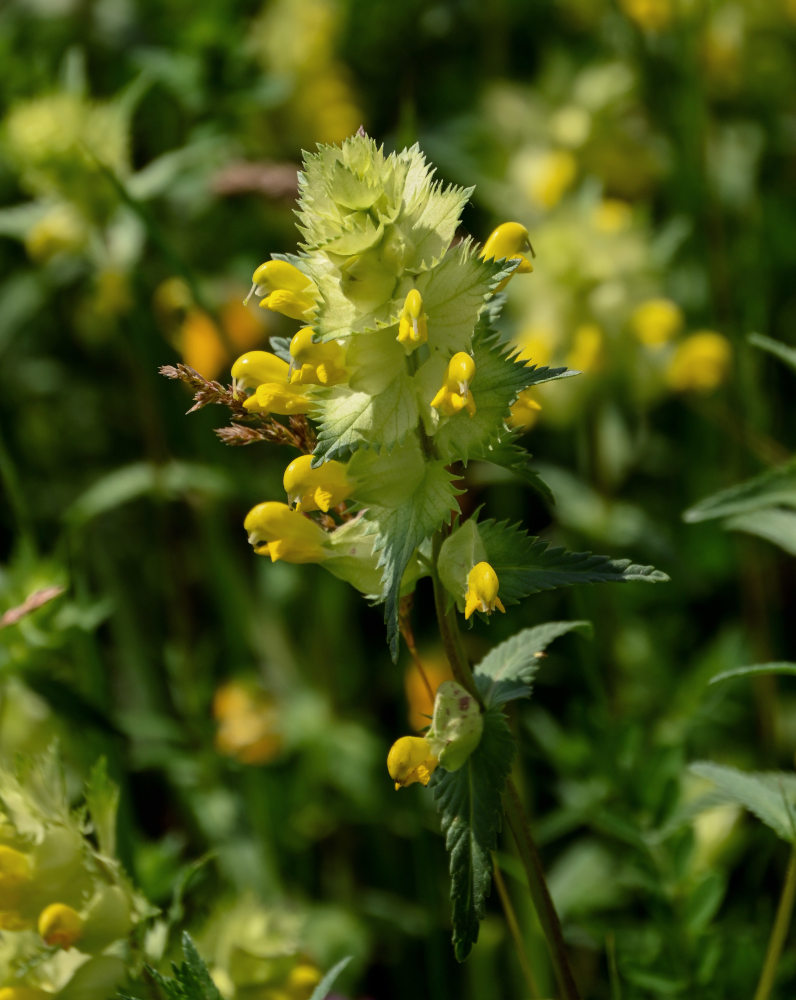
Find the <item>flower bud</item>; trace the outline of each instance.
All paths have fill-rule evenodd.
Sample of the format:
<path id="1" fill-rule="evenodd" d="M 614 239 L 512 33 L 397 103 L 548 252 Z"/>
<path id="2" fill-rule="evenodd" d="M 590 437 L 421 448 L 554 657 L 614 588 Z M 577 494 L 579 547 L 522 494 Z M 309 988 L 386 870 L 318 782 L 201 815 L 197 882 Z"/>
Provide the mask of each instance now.
<path id="1" fill-rule="evenodd" d="M 465 618 L 469 619 L 476 610 L 490 615 L 496 608 L 505 614 L 505 609 L 498 596 L 499 581 L 494 569 L 488 562 L 483 561 L 478 563 L 470 570 L 467 580 L 467 590 L 465 596 Z"/>

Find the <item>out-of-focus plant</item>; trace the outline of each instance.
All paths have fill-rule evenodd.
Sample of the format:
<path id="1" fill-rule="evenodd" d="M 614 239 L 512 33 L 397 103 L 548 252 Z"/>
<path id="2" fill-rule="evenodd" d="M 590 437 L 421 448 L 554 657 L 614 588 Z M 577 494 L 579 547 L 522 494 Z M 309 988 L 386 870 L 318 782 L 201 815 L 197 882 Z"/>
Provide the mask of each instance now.
<path id="1" fill-rule="evenodd" d="M 577 996 L 559 925 L 516 791 L 508 778 L 514 744 L 502 710 L 506 702 L 528 696 L 541 653 L 552 640 L 584 623 L 552 623 L 521 632 L 492 650 L 473 671 L 459 632 L 458 613 L 472 620 L 503 612 L 531 593 L 580 582 L 666 579 L 658 570 L 550 547 L 518 526 L 459 514 L 451 465 L 479 459 L 513 466 L 524 461 L 506 422 L 513 402 L 527 387 L 567 375 L 566 369 L 541 368 L 516 359 L 494 327 L 503 299 L 498 290 L 518 271 L 531 271 L 529 234 L 518 222 L 501 225 L 478 254 L 471 240 L 451 245 L 469 191 L 436 184 L 417 146 L 389 156 L 360 133 L 337 147 L 323 147 L 305 159 L 298 216 L 303 243 L 298 255 L 275 255 L 254 271 L 252 291 L 265 307 L 304 324 L 290 341 L 272 341 L 274 352 L 247 352 L 234 364 L 230 389 L 206 381 L 186 367 L 164 369 L 164 374 L 184 380 L 196 391 L 196 406 L 219 401 L 232 407 L 236 422 L 221 434 L 228 443 L 243 444 L 262 439 L 291 443 L 305 454 L 290 462 L 283 478 L 288 503 L 269 499 L 250 511 L 244 524 L 254 551 L 276 562 L 318 563 L 383 605 L 390 652 L 397 658 L 399 630 L 411 634 L 400 613 L 401 601 L 423 577 L 431 576 L 439 631 L 454 679 L 438 685 L 428 732 L 399 739 L 388 753 L 388 769 L 397 786 L 432 782 L 450 857 L 453 939 L 457 957 L 464 960 L 476 940 L 491 876 L 491 856 L 504 809 L 518 846 L 563 996 Z"/>
<path id="2" fill-rule="evenodd" d="M 9 1000 L 50 997 L 104 1000 L 121 981 L 135 956 L 135 931 L 149 911 L 145 901 L 131 886 L 115 855 L 117 791 L 107 777 L 103 763 L 95 766 L 85 791 L 85 806 L 71 810 L 58 754 L 52 749 L 43 756 L 28 757 L 13 770 L 5 764 L 0 771 L 0 915 L 3 930 L 0 969 L 3 996 Z"/>

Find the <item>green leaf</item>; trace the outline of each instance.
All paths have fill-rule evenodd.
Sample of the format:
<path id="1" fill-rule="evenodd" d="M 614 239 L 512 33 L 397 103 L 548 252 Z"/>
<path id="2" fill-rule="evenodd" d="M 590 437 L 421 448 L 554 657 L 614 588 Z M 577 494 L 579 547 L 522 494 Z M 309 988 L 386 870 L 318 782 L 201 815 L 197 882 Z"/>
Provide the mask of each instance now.
<path id="1" fill-rule="evenodd" d="M 376 535 L 374 547 L 380 554 L 379 561 L 383 575 L 387 638 L 393 660 L 397 659 L 398 645 L 398 603 L 402 577 L 416 548 L 450 518 L 451 512 L 456 506 L 457 491 L 453 486 L 454 475 L 449 473 L 442 462 L 430 462 L 424 466 L 423 475 L 415 490 L 405 503 L 393 508 L 372 506 L 363 517 L 373 524 Z"/>
<path id="2" fill-rule="evenodd" d="M 341 960 L 327 972 L 315 988 L 309 1000 L 325 1000 L 339 975 L 351 960 L 352 956 L 347 956 Z"/>
<path id="3" fill-rule="evenodd" d="M 102 757 L 93 765 L 85 790 L 85 798 L 100 852 L 107 857 L 115 857 L 117 811 L 119 800 L 119 789 L 108 776 L 106 759 Z"/>
<path id="4" fill-rule="evenodd" d="M 684 512 L 683 519 L 689 523 L 742 514 L 770 507 L 783 506 L 796 509 L 796 457 L 753 478 L 725 489 L 701 501 Z"/>
<path id="5" fill-rule="evenodd" d="M 397 446 L 389 453 L 370 451 L 362 449 L 355 452 L 348 464 L 347 471 L 348 478 L 354 482 L 354 499 L 365 507 L 373 505 L 389 508 L 397 507 L 409 501 L 424 478 L 426 463 L 417 440 L 414 435 L 402 444 Z"/>
<path id="6" fill-rule="evenodd" d="M 318 442 L 314 453 L 317 458 L 326 460 L 346 455 L 354 449 L 375 447 L 389 450 L 405 438 L 418 424 L 418 406 L 412 379 L 404 369 L 381 394 L 376 395 L 354 390 L 348 386 L 340 385 L 317 392 L 317 405 L 312 415 L 319 425 Z"/>
<path id="7" fill-rule="evenodd" d="M 796 349 L 786 345 L 776 340 L 760 334 L 754 333 L 747 337 L 750 343 L 766 351 L 775 356 L 796 370 Z"/>
<path id="8" fill-rule="evenodd" d="M 472 345 L 476 371 L 470 390 L 476 406 L 476 413 L 472 416 L 463 411 L 442 421 L 434 437 L 435 444 L 441 456 L 449 461 L 461 460 L 466 462 L 484 453 L 488 446 L 506 433 L 505 422 L 511 405 L 521 391 L 532 385 L 576 374 L 565 368 L 554 369 L 530 367 L 512 360 L 496 335 L 479 332 Z M 439 389 L 444 369 L 437 377 L 434 392 Z"/>
<path id="9" fill-rule="evenodd" d="M 548 623 L 522 630 L 514 636 L 493 648 L 475 669 L 475 682 L 487 706 L 499 706 L 511 700 L 530 696 L 534 678 L 540 663 L 541 655 L 548 645 L 557 638 L 570 632 L 577 631 L 590 634 L 593 626 L 587 621 L 563 621 Z"/>
<path id="10" fill-rule="evenodd" d="M 483 733 L 479 745 L 459 770 L 449 773 L 438 768 L 433 779 L 433 791 L 449 856 L 454 950 L 458 961 L 465 960 L 478 936 L 479 922 L 484 917 L 485 901 L 491 885 L 491 852 L 495 847 L 502 820 L 502 796 L 514 752 L 514 743 L 505 718 L 499 709 L 492 708 L 485 712 Z"/>
<path id="11" fill-rule="evenodd" d="M 486 559 L 493 567 L 499 579 L 499 596 L 504 604 L 513 604 L 534 593 L 580 583 L 641 581 L 646 582 L 666 582 L 669 576 L 653 567 L 633 564 L 627 559 L 613 559 L 598 554 L 570 552 L 561 547 L 550 547 L 548 542 L 530 535 L 517 525 L 489 520 L 478 524 L 478 530 L 486 552 Z"/>
<path id="12" fill-rule="evenodd" d="M 467 578 L 470 571 L 477 563 L 486 560 L 487 555 L 475 517 L 471 517 L 455 529 L 442 543 L 437 563 L 437 569 L 441 581 L 448 592 L 460 606 L 460 611 L 464 606 L 464 598 L 467 586 Z"/>
<path id="13" fill-rule="evenodd" d="M 717 786 L 717 794 L 710 797 L 710 804 L 731 803 L 741 805 L 755 815 L 782 839 L 792 844 L 796 843 L 796 826 L 794 822 L 794 810 L 796 806 L 796 774 L 781 772 L 750 773 L 708 762 L 691 764 L 690 769 L 694 774 L 711 781 Z"/>
<path id="14" fill-rule="evenodd" d="M 189 934 L 185 931 L 182 936 L 182 945 L 185 961 L 180 965 L 172 964 L 174 978 L 167 978 L 150 966 L 145 967 L 149 976 L 163 992 L 167 1000 L 224 1000 L 212 980 L 205 963 L 199 954 Z M 120 992 L 120 996 L 125 1000 L 139 1000 L 125 992 Z"/>
<path id="15" fill-rule="evenodd" d="M 767 674 L 779 674 L 796 675 L 796 663 L 780 661 L 734 668 L 720 673 L 710 679 L 709 684 L 718 683 L 728 679 L 746 676 L 751 676 Z"/>
<path id="16" fill-rule="evenodd" d="M 789 554 L 796 556 L 796 510 L 789 510 L 776 507 L 774 508 L 765 508 L 728 518 L 724 523 L 724 527 L 730 530 L 742 531 L 762 538 L 776 545 Z"/>
<path id="17" fill-rule="evenodd" d="M 448 251 L 436 266 L 401 284 L 401 301 L 413 286 L 420 292 L 427 317 L 429 346 L 448 358 L 458 351 L 469 351 L 477 321 L 501 268 L 492 261 L 484 261 L 474 255 L 474 247 L 470 241 L 465 241 Z"/>
<path id="18" fill-rule="evenodd" d="M 477 453 L 472 455 L 471 458 L 498 466 L 512 473 L 529 486 L 550 506 L 555 505 L 555 498 L 551 489 L 531 464 L 532 456 L 520 444 L 514 443 L 512 438 L 504 438 L 488 444 Z"/>

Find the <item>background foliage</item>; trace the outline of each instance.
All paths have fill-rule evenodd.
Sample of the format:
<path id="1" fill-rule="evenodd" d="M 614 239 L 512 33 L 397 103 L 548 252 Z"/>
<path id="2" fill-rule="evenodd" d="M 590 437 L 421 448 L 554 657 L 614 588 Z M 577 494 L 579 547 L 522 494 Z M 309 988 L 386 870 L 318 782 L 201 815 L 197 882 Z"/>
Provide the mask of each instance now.
<path id="1" fill-rule="evenodd" d="M 466 502 L 572 550 L 612 551 L 665 569 L 673 582 L 662 587 L 593 587 L 535 595 L 466 635 L 474 660 L 519 627 L 553 619 L 591 619 L 595 637 L 563 636 L 541 661 L 531 702 L 517 702 L 509 719 L 523 749 L 512 770 L 534 822 L 583 991 L 593 997 L 750 997 L 756 984 L 788 854 L 776 837 L 712 784 L 717 764 L 751 771 L 791 770 L 796 732 L 792 676 L 746 673 L 709 686 L 711 676 L 749 664 L 796 659 L 789 613 L 796 582 L 792 547 L 750 534 L 749 510 L 697 502 L 785 463 L 794 450 L 792 371 L 746 339 L 753 332 L 793 345 L 796 10 L 791 0 L 622 0 L 507 3 L 288 0 L 159 4 L 118 0 L 25 0 L 0 10 L 0 63 L 3 75 L 0 174 L 0 471 L 3 483 L 0 613 L 47 587 L 64 591 L 0 630 L 0 749 L 32 754 L 59 737 L 74 790 L 102 754 L 121 789 L 118 851 L 130 877 L 162 915 L 148 952 L 166 973 L 188 928 L 225 997 L 243 996 L 235 972 L 240 949 L 283 985 L 297 964 L 324 970 L 351 954 L 335 988 L 349 997 L 528 995 L 494 892 L 469 963 L 457 966 L 449 942 L 447 862 L 430 791 L 393 792 L 383 764 L 388 744 L 430 710 L 408 656 L 391 665 L 379 612 L 315 566 L 271 565 L 251 557 L 240 522 L 251 505 L 280 492 L 286 449 L 224 448 L 211 431 L 225 419 L 210 408 L 185 418 L 190 397 L 155 371 L 180 359 L 222 382 L 235 355 L 293 330 L 273 316 L 241 306 L 254 265 L 297 241 L 292 208 L 300 148 L 344 138 L 361 124 L 389 149 L 418 140 L 446 182 L 477 186 L 462 232 L 482 241 L 497 222 L 516 217 L 532 230 L 536 272 L 511 283 L 503 331 L 542 364 L 569 364 L 585 374 L 530 391 L 543 408 L 515 414 L 557 504 L 492 466 L 472 465 Z M 497 845 L 541 997 L 553 990 L 540 936 L 507 838 Z M 415 600 L 416 636 L 424 662 L 443 679 L 427 590 Z M 776 511 L 795 508 L 792 466 L 777 474 Z M 796 961 L 786 951 L 777 983 L 783 997 L 796 987 Z"/>

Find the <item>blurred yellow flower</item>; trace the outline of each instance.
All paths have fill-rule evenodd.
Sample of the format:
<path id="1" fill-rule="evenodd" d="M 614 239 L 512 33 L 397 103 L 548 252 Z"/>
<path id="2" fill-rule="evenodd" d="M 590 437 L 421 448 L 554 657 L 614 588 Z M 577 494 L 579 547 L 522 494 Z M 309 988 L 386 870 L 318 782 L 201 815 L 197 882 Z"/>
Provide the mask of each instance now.
<path id="1" fill-rule="evenodd" d="M 608 233 L 617 233 L 629 228 L 632 222 L 632 207 L 628 202 L 614 198 L 607 198 L 600 201 L 593 211 L 592 221 L 595 228 L 601 232 Z"/>
<path id="2" fill-rule="evenodd" d="M 586 323 L 577 327 L 573 335 L 573 343 L 565 359 L 567 367 L 578 371 L 587 372 L 599 367 L 603 360 L 604 334 L 599 325 L 592 323 Z"/>
<path id="3" fill-rule="evenodd" d="M 556 206 L 566 192 L 572 185 L 577 175 L 577 162 L 572 153 L 566 150 L 552 150 L 537 157 L 533 164 L 528 181 L 528 193 L 531 201 L 541 208 L 550 209 Z"/>
<path id="4" fill-rule="evenodd" d="M 269 762 L 279 755 L 283 746 L 283 735 L 280 728 L 280 712 L 273 700 L 255 685 L 239 681 L 230 681 L 218 688 L 213 698 L 213 714 L 218 724 L 215 740 L 216 749 L 224 755 L 233 757 L 245 764 L 261 764 Z"/>
<path id="5" fill-rule="evenodd" d="M 449 664 L 442 648 L 431 654 L 420 655 L 426 682 L 415 664 L 411 663 L 404 674 L 404 686 L 409 709 L 408 720 L 411 730 L 420 731 L 430 723 L 434 705 L 434 696 L 441 682 L 454 679 Z"/>
<path id="6" fill-rule="evenodd" d="M 537 423 L 539 414 L 542 408 L 540 403 L 533 397 L 531 388 L 521 392 L 511 406 L 508 421 L 509 426 L 516 429 L 529 430 Z"/>
<path id="7" fill-rule="evenodd" d="M 438 764 L 438 760 L 432 753 L 427 741 L 422 737 L 405 736 L 398 739 L 390 749 L 387 760 L 387 766 L 389 774 L 394 781 L 396 790 L 417 782 L 427 786 L 431 776 Z"/>
<path id="8" fill-rule="evenodd" d="M 513 340 L 518 350 L 514 357 L 515 361 L 522 361 L 535 366 L 546 366 L 550 364 L 553 354 L 553 346 L 555 338 L 553 331 L 546 327 L 540 326 L 528 326 Z"/>
<path id="9" fill-rule="evenodd" d="M 620 5 L 627 15 L 645 31 L 656 32 L 666 28 L 672 20 L 673 12 L 671 0 L 620 0 Z"/>
<path id="10" fill-rule="evenodd" d="M 39 916 L 37 925 L 39 934 L 48 946 L 55 946 L 67 949 L 71 948 L 82 936 L 84 925 L 84 920 L 76 910 L 67 904 L 57 902 L 49 905 L 43 910 Z"/>
<path id="11" fill-rule="evenodd" d="M 705 330 L 694 333 L 678 344 L 666 372 L 666 382 L 673 390 L 708 394 L 716 389 L 728 376 L 732 361 L 732 350 L 729 341 L 721 334 L 714 331 Z"/>
<path id="12" fill-rule="evenodd" d="M 641 304 L 633 311 L 630 322 L 632 331 L 640 342 L 647 346 L 656 347 L 673 339 L 681 330 L 683 326 L 683 315 L 679 306 L 671 300 L 664 298 L 649 299 Z"/>
<path id="13" fill-rule="evenodd" d="M 38 263 L 44 263 L 61 252 L 76 253 L 85 247 L 89 238 L 89 227 L 80 212 L 71 204 L 64 202 L 54 207 L 32 225 L 25 236 L 25 248 L 32 260 Z"/>

